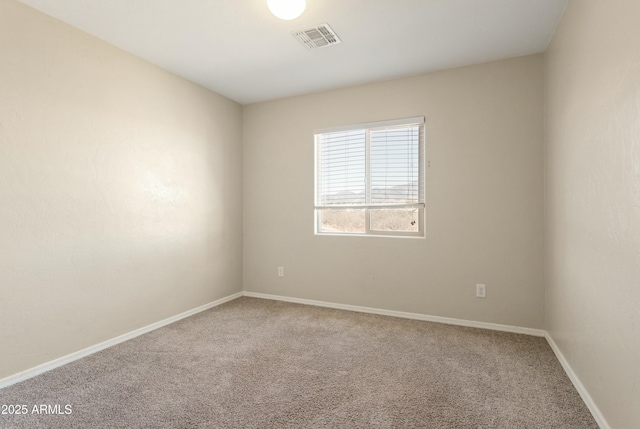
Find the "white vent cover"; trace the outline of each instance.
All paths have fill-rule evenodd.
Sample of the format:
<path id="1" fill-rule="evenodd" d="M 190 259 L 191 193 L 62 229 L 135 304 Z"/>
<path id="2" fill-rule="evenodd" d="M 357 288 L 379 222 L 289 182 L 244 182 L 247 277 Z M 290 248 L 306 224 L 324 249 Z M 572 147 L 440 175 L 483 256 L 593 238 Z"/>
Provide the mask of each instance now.
<path id="1" fill-rule="evenodd" d="M 292 32 L 293 35 L 303 43 L 307 48 L 312 49 L 325 47 L 341 43 L 341 41 L 334 31 L 329 26 L 326 22 L 309 28 Z"/>

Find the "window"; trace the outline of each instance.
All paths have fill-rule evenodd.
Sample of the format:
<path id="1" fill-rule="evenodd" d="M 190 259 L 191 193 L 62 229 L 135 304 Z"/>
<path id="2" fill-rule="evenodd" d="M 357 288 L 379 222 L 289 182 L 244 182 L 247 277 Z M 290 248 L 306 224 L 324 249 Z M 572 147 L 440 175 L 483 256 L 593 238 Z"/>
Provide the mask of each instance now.
<path id="1" fill-rule="evenodd" d="M 383 235 L 392 236 L 424 236 L 424 117 L 364 124 L 318 131 L 315 135 L 315 234 Z"/>

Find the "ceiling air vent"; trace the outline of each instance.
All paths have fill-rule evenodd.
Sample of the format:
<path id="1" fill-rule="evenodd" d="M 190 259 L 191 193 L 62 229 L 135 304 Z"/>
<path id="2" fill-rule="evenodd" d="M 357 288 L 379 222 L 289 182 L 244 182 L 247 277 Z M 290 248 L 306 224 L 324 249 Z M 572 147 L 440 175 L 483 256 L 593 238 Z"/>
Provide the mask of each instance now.
<path id="1" fill-rule="evenodd" d="M 328 24 L 324 23 L 305 29 L 292 32 L 293 35 L 303 43 L 307 48 L 312 49 L 325 47 L 341 43 L 341 41 L 334 31 L 330 28 Z"/>

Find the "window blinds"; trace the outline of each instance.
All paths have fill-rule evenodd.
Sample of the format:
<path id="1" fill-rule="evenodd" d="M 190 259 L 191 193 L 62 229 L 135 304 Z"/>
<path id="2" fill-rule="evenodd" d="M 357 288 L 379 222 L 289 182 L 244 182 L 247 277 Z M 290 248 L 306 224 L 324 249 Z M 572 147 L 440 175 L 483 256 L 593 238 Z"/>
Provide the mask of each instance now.
<path id="1" fill-rule="evenodd" d="M 316 208 L 364 208 L 387 207 L 424 207 L 424 118 L 412 118 L 407 120 L 399 120 L 380 123 L 368 124 L 356 129 L 344 129 L 316 134 Z"/>
<path id="2" fill-rule="evenodd" d="M 318 136 L 317 154 L 318 162 L 317 170 L 318 176 L 318 205 L 326 206 L 349 205 L 364 205 L 366 201 L 366 130 L 352 130 L 348 131 L 322 134 Z"/>

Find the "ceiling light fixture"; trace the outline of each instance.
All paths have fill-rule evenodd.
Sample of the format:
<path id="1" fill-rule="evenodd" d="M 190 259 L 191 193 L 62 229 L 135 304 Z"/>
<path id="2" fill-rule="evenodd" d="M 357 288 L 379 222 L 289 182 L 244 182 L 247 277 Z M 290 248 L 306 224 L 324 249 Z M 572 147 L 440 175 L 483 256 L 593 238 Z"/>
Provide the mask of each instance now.
<path id="1" fill-rule="evenodd" d="M 267 0 L 267 4 L 271 12 L 277 17 L 284 20 L 290 20 L 294 19 L 298 17 L 304 12 L 306 5 L 306 0 Z"/>

